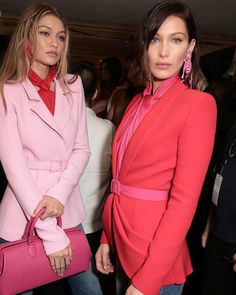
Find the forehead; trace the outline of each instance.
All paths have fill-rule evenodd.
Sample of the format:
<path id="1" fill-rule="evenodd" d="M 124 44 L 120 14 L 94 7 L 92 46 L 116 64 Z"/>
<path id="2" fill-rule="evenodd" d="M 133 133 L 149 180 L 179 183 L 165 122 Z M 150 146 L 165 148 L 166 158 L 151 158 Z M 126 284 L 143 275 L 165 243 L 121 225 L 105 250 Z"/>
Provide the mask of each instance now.
<path id="1" fill-rule="evenodd" d="M 38 27 L 40 27 L 44 26 L 48 27 L 57 31 L 65 31 L 65 28 L 61 20 L 57 17 L 53 15 L 49 14 L 48 15 L 42 16 L 39 21 L 38 23 Z"/>
<path id="2" fill-rule="evenodd" d="M 167 17 L 162 24 L 157 32 L 159 33 L 172 34 L 176 32 L 185 33 L 183 34 L 188 34 L 186 23 L 182 18 L 178 16 L 173 15 L 168 17 Z"/>

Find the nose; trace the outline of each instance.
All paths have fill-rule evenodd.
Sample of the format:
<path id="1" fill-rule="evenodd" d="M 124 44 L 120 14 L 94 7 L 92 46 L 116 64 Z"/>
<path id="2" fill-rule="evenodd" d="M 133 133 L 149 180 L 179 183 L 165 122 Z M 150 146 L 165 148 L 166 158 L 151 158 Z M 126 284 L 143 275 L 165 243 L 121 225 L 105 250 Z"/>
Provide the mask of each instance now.
<path id="1" fill-rule="evenodd" d="M 168 48 L 168 44 L 165 42 L 161 42 L 159 48 L 158 53 L 159 57 L 166 58 L 164 57 L 168 57 L 168 53 L 169 49 Z"/>
<path id="2" fill-rule="evenodd" d="M 51 41 L 51 46 L 52 46 L 56 48 L 58 47 L 58 40 L 57 36 L 52 36 Z"/>

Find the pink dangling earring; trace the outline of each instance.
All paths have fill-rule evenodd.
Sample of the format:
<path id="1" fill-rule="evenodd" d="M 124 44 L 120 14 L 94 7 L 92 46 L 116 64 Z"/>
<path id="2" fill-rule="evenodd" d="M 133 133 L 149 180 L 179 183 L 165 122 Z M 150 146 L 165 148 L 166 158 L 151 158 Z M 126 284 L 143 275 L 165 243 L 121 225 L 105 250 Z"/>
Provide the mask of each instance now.
<path id="1" fill-rule="evenodd" d="M 184 59 L 183 70 L 181 78 L 182 81 L 188 80 L 189 82 L 190 88 L 192 88 L 192 63 L 191 59 L 192 57 L 192 52 L 189 48 L 187 51 Z"/>

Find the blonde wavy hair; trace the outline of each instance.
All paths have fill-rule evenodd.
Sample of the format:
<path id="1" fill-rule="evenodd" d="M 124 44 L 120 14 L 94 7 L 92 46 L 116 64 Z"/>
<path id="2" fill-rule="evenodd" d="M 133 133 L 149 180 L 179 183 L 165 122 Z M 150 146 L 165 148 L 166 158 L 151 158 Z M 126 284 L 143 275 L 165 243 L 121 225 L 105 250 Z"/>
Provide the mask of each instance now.
<path id="1" fill-rule="evenodd" d="M 59 11 L 55 8 L 46 4 L 35 4 L 28 7 L 23 13 L 12 36 L 1 67 L 0 70 L 0 92 L 5 104 L 4 85 L 6 83 L 12 84 L 21 82 L 27 77 L 30 66 L 34 56 L 30 57 L 28 51 L 29 43 L 34 48 L 36 45 L 36 33 L 39 21 L 43 17 L 47 15 L 51 15 L 55 16 L 61 20 L 65 28 L 65 46 L 60 60 L 57 65 L 57 75 L 61 86 L 65 92 L 69 92 L 68 84 L 72 83 L 76 79 L 75 75 L 70 81 L 66 80 L 66 75 L 68 68 L 69 37 L 69 30 L 67 24 Z"/>

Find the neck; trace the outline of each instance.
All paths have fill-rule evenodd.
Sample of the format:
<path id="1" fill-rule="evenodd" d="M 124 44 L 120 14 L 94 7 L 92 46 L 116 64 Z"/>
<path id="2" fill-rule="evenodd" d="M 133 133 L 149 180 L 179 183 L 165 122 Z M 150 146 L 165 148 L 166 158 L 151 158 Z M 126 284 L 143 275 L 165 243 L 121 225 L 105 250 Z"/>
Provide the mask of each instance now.
<path id="1" fill-rule="evenodd" d="M 153 85 L 152 88 L 152 93 L 153 95 L 160 86 L 163 82 L 163 80 L 155 80 L 154 78 L 152 85 Z"/>
<path id="2" fill-rule="evenodd" d="M 175 74 L 170 77 L 166 79 L 161 80 L 159 79 L 155 79 L 154 77 L 152 84 L 152 94 L 155 94 L 156 91 L 162 84 L 168 82 L 166 81 L 171 81 L 173 79 L 174 81 L 176 77 L 180 75 L 179 74 Z"/>
<path id="3" fill-rule="evenodd" d="M 31 68 L 40 78 L 44 80 L 48 75 L 49 71 L 49 66 L 42 65 L 38 66 L 39 65 L 35 66 L 33 63 L 31 66 Z"/>

